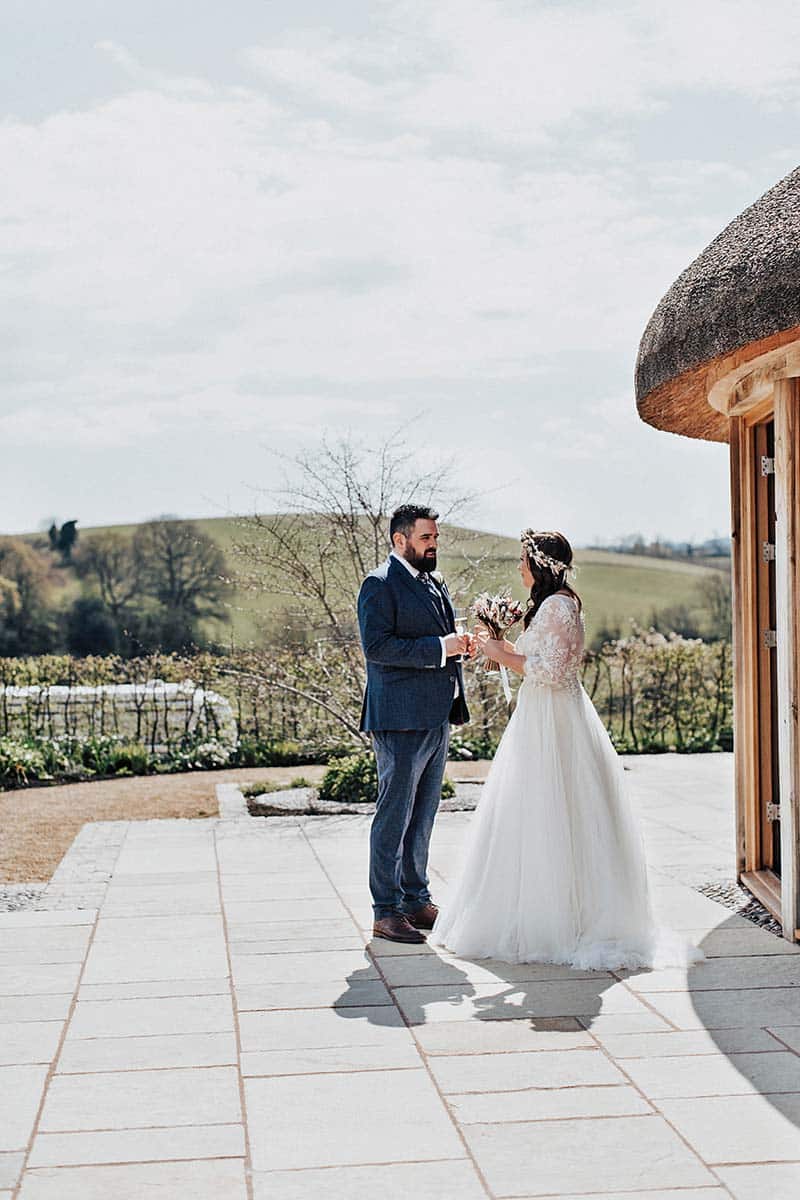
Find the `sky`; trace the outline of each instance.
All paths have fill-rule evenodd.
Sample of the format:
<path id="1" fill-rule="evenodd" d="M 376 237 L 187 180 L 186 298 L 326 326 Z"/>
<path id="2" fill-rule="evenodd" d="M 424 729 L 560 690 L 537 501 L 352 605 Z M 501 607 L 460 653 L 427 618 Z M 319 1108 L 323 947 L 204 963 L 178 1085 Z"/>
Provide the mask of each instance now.
<path id="1" fill-rule="evenodd" d="M 427 466 L 451 454 L 468 488 L 481 493 L 468 516 L 476 527 L 514 534 L 523 526 L 561 529 L 579 546 L 631 534 L 698 541 L 730 532 L 727 448 L 652 430 L 635 413 L 633 372 L 638 343 L 652 310 L 675 278 L 733 217 L 797 164 L 800 14 L 796 0 L 673 0 L 651 4 L 565 0 L 198 0 L 4 0 L 0 44 L 0 532 L 20 532 L 76 517 L 82 526 L 137 521 L 160 515 L 220 516 L 266 508 L 277 479 L 276 454 L 312 450 L 325 432 L 376 444 L 391 434 Z"/>

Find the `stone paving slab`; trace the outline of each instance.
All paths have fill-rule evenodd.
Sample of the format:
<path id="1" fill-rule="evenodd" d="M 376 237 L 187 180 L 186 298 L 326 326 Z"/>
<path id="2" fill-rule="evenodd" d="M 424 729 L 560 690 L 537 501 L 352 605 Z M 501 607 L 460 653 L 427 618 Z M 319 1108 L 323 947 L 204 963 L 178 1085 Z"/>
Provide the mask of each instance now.
<path id="1" fill-rule="evenodd" d="M 245 1080 L 245 1101 L 248 1113 L 253 1169 L 258 1170 L 279 1170 L 466 1157 L 462 1142 L 427 1071 L 420 1063 L 417 1069 L 261 1078 Z"/>
<path id="2" fill-rule="evenodd" d="M 23 1167 L 25 1155 L 21 1150 L 17 1152 L 0 1152 L 0 1189 L 9 1189 L 0 1191 L 0 1196 L 11 1195 L 11 1189 L 15 1184 L 21 1173 Z"/>
<path id="3" fill-rule="evenodd" d="M 0 1151 L 19 1151 L 24 1149 L 31 1129 L 34 1123 L 47 1075 L 47 1065 L 11 1065 L 0 1068 Z"/>
<path id="4" fill-rule="evenodd" d="M 481 1093 L 528 1089 L 547 1090 L 585 1086 L 597 1087 L 624 1084 L 627 1079 L 605 1054 L 596 1047 L 571 1049 L 565 1051 L 474 1054 L 435 1057 L 429 1064 L 430 1071 L 442 1094 Z"/>
<path id="5" fill-rule="evenodd" d="M 240 1012 L 280 1010 L 296 1010 L 312 1008 L 359 1009 L 366 1006 L 391 1005 L 395 1002 L 381 979 L 369 979 L 364 981 L 349 982 L 344 980 L 336 980 L 319 983 L 306 982 L 299 984 L 266 984 L 256 987 L 242 986 L 237 993 L 237 1004 Z"/>
<path id="6" fill-rule="evenodd" d="M 241 1120 L 237 1072 L 235 1066 L 203 1068 L 140 1069 L 80 1074 L 57 1074 L 51 1081 L 38 1127 L 44 1132 L 58 1132 L 107 1129 L 129 1129 L 186 1125 L 197 1126 L 225 1123 L 231 1124 Z"/>
<path id="7" fill-rule="evenodd" d="M 798 1162 L 798 1126 L 800 1122 L 800 1094 L 767 1093 L 758 1095 L 724 1096 L 709 1096 L 698 1099 L 665 1099 L 660 1101 L 660 1109 L 676 1130 L 694 1146 L 706 1162 L 713 1163 L 747 1163 L 785 1160 Z"/>
<path id="8" fill-rule="evenodd" d="M 231 1031 L 222 1033 L 155 1035 L 66 1039 L 58 1063 L 58 1074 L 82 1074 L 111 1071 L 134 1071 L 150 1069 L 217 1067 L 224 1066 L 236 1067 L 238 1054 L 235 1033 Z"/>
<path id="9" fill-rule="evenodd" d="M 503 1124 L 509 1122 L 528 1122 L 574 1118 L 637 1116 L 649 1114 L 653 1111 L 646 1100 L 633 1087 L 617 1086 L 591 1086 L 583 1087 L 571 1085 L 563 1088 L 524 1088 L 499 1092 L 480 1092 L 448 1095 L 448 1102 L 460 1126 L 475 1124 Z"/>
<path id="10" fill-rule="evenodd" d="M 36 1064 L 48 1064 L 55 1058 L 64 1023 L 60 1021 L 26 1021 L 28 1022 L 5 1023 L 0 1034 L 0 1066 Z"/>
<path id="11" fill-rule="evenodd" d="M 198 979 L 140 980 L 135 982 L 105 983 L 83 983 L 76 994 L 79 1001 L 97 1000 L 98 1001 L 177 997 L 198 997 L 214 995 L 230 996 L 230 981 L 227 975 L 219 979 Z"/>
<path id="12" fill-rule="evenodd" d="M 103 1130 L 71 1133 L 36 1132 L 28 1162 L 29 1167 L 46 1166 L 79 1166 L 85 1164 L 141 1163 L 159 1161 L 194 1161 L 204 1159 L 244 1158 L 245 1150 L 244 1130 L 240 1123 L 170 1127 Z"/>
<path id="13" fill-rule="evenodd" d="M 2 1034 L 2 1026 L 7 1023 L 11 1024 L 32 1021 L 66 1020 L 73 998 L 72 993 L 62 993 L 57 995 L 22 995 L 0 996 L 0 1034 Z"/>
<path id="14" fill-rule="evenodd" d="M 765 1196 L 772 1200 L 795 1200 L 800 1193 L 800 1162 L 794 1163 L 774 1163 L 755 1166 L 721 1166 L 715 1169 L 721 1180 L 738 1200 L 764 1200 Z"/>
<path id="15" fill-rule="evenodd" d="M 672 1189 L 665 1190 L 660 1188 L 655 1190 L 593 1193 L 588 1194 L 594 1196 L 602 1196 L 602 1200 L 724 1200 L 728 1200 L 729 1193 L 721 1187 L 711 1186 L 700 1188 L 692 1188 L 676 1190 Z M 559 1200 L 585 1200 L 586 1192 L 580 1197 L 575 1195 L 559 1197 Z M 522 1197 L 521 1200 L 530 1200 L 530 1197 Z"/>
<path id="16" fill-rule="evenodd" d="M 113 1200 L 141 1200 L 145 1197 L 184 1198 L 194 1200 L 248 1200 L 243 1160 L 211 1160 L 174 1163 L 153 1163 L 63 1168 L 38 1168 L 27 1172 L 19 1200 Z"/>
<path id="17" fill-rule="evenodd" d="M 330 1200 L 408 1200 L 412 1197 L 417 1200 L 484 1200 L 487 1194 L 471 1163 L 467 1159 L 320 1169 L 316 1170 L 257 1172 L 253 1174 L 253 1200 L 309 1200 L 313 1197 L 325 1197 Z"/>
<path id="18" fill-rule="evenodd" d="M 599 1182 L 608 1189 L 645 1189 L 655 1181 L 677 1189 L 715 1183 L 716 1179 L 695 1153 L 661 1116 L 653 1114 L 644 1116 L 538 1122 L 507 1122 L 464 1127 L 466 1141 L 495 1196 L 502 1197 L 518 1196 L 522 1184 L 530 1197 L 596 1190 Z"/>
<path id="19" fill-rule="evenodd" d="M 734 833 L 730 755 L 626 759 L 652 862 L 656 904 L 666 920 L 704 946 L 708 960 L 685 971 L 583 973 L 545 964 L 467 962 L 432 948 L 370 941 L 370 905 L 365 880 L 369 818 L 357 816 L 249 818 L 229 800 L 230 819 L 98 823 L 83 830 L 37 903 L 51 906 L 0 915 L 0 1200 L 140 1200 L 313 1200 L 527 1198 L 622 1200 L 794 1200 L 800 1192 L 800 965 L 798 950 L 693 889 L 695 883 L 730 877 Z M 441 897 L 456 867 L 469 815 L 449 812 L 439 816 L 432 845 L 432 878 Z"/>

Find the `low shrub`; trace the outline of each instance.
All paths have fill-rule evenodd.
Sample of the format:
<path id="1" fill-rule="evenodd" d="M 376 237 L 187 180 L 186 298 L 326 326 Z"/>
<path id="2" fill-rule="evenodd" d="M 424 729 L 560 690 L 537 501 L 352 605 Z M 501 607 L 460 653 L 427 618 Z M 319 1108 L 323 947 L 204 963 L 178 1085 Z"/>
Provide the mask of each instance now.
<path id="1" fill-rule="evenodd" d="M 35 780 L 51 778 L 47 769 L 46 757 L 41 748 L 23 741 L 4 737 L 0 742 L 0 781 L 5 788 L 22 787 Z"/>
<path id="2" fill-rule="evenodd" d="M 82 772 L 84 777 L 145 774 L 149 772 L 152 757 L 145 746 L 118 736 L 107 736 L 84 739 L 72 738 L 64 740 L 64 747 L 76 769 L 83 768 Z"/>
<path id="3" fill-rule="evenodd" d="M 371 754 L 351 754 L 330 764 L 322 780 L 319 791 L 319 799 L 327 801 L 334 801 L 340 803 L 374 803 L 377 796 L 378 781 L 375 757 Z"/>
<path id="4" fill-rule="evenodd" d="M 294 766 L 314 761 L 314 756 L 302 748 L 298 743 L 243 735 L 240 739 L 234 757 L 236 766 L 249 767 Z"/>
<path id="5" fill-rule="evenodd" d="M 456 761 L 470 761 L 490 759 L 494 757 L 499 739 L 495 736 L 488 733 L 475 734 L 460 730 L 451 734 L 449 749 L 449 759 Z"/>
<path id="6" fill-rule="evenodd" d="M 186 771 L 197 769 L 213 769 L 228 765 L 234 761 L 235 751 L 229 745 L 215 740 L 195 742 L 188 739 L 181 745 L 160 756 L 160 762 L 173 772 Z"/>
<path id="7" fill-rule="evenodd" d="M 346 804 L 361 803 L 374 803 L 377 797 L 378 783 L 376 760 L 373 754 L 352 754 L 331 763 L 323 777 L 319 790 L 319 799 Z M 445 777 L 442 784 L 442 798 L 450 798 L 456 793 L 452 781 Z"/>
<path id="8" fill-rule="evenodd" d="M 262 781 L 239 786 L 243 796 L 247 799 L 279 791 L 284 789 L 285 785 L 272 781 Z"/>
<path id="9" fill-rule="evenodd" d="M 243 785 L 240 789 L 245 798 L 251 798 L 267 794 L 286 790 L 290 788 L 312 788 L 316 785 L 304 776 L 297 776 L 288 783 L 272 781 L 264 781 Z"/>
<path id="10" fill-rule="evenodd" d="M 136 743 L 121 743 L 107 756 L 104 774 L 119 776 L 128 776 L 148 774 L 151 763 L 151 757 L 146 747 Z"/>

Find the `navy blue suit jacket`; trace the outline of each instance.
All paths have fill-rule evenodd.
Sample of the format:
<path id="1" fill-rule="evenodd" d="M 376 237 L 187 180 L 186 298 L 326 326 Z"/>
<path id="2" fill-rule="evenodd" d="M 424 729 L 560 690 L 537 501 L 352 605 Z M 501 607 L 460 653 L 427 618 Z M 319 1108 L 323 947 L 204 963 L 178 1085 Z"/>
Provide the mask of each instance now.
<path id="1" fill-rule="evenodd" d="M 367 666 L 367 682 L 360 727 L 366 731 L 430 729 L 449 721 L 459 725 L 470 719 L 465 701 L 461 663 L 451 656 L 441 667 L 442 648 L 440 638 L 455 630 L 455 614 L 445 584 L 438 584 L 444 606 L 441 610 L 423 582 L 417 579 L 392 555 L 387 561 L 370 573 L 363 582 L 358 599 L 358 614 L 361 639 Z M 457 682 L 460 695 L 453 699 Z"/>

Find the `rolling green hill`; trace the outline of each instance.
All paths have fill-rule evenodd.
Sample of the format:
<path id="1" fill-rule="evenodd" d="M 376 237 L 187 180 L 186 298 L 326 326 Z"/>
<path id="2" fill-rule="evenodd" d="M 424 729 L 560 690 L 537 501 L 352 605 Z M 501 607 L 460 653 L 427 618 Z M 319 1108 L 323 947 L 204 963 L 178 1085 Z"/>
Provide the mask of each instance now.
<path id="1" fill-rule="evenodd" d="M 701 586 L 704 579 L 722 574 L 719 567 L 580 548 L 575 555 L 578 574 L 574 584 L 584 603 L 588 644 L 600 628 L 621 625 L 624 631 L 631 618 L 647 625 L 654 609 L 661 610 L 683 605 L 701 622 L 707 612 Z M 514 539 L 459 527 L 443 527 L 440 545 L 440 566 L 449 582 L 457 604 L 467 606 L 476 591 L 510 585 L 518 599 L 526 598 L 517 571 L 520 544 Z M 231 600 L 231 621 L 208 632 L 222 643 L 240 645 L 262 638 L 266 629 L 280 622 L 282 602 L 269 595 L 239 590 Z M 195 524 L 218 543 L 227 555 L 234 575 L 240 565 L 233 551 L 234 542 L 242 538 L 242 521 L 237 518 L 196 519 Z M 466 557 L 473 561 L 482 560 L 476 583 L 468 592 L 460 592 L 458 582 L 466 563 Z M 87 539 L 100 528 L 80 528 L 80 539 Z M 129 534 L 135 526 L 116 526 L 103 528 Z M 720 566 L 727 568 L 728 560 L 720 560 Z"/>

